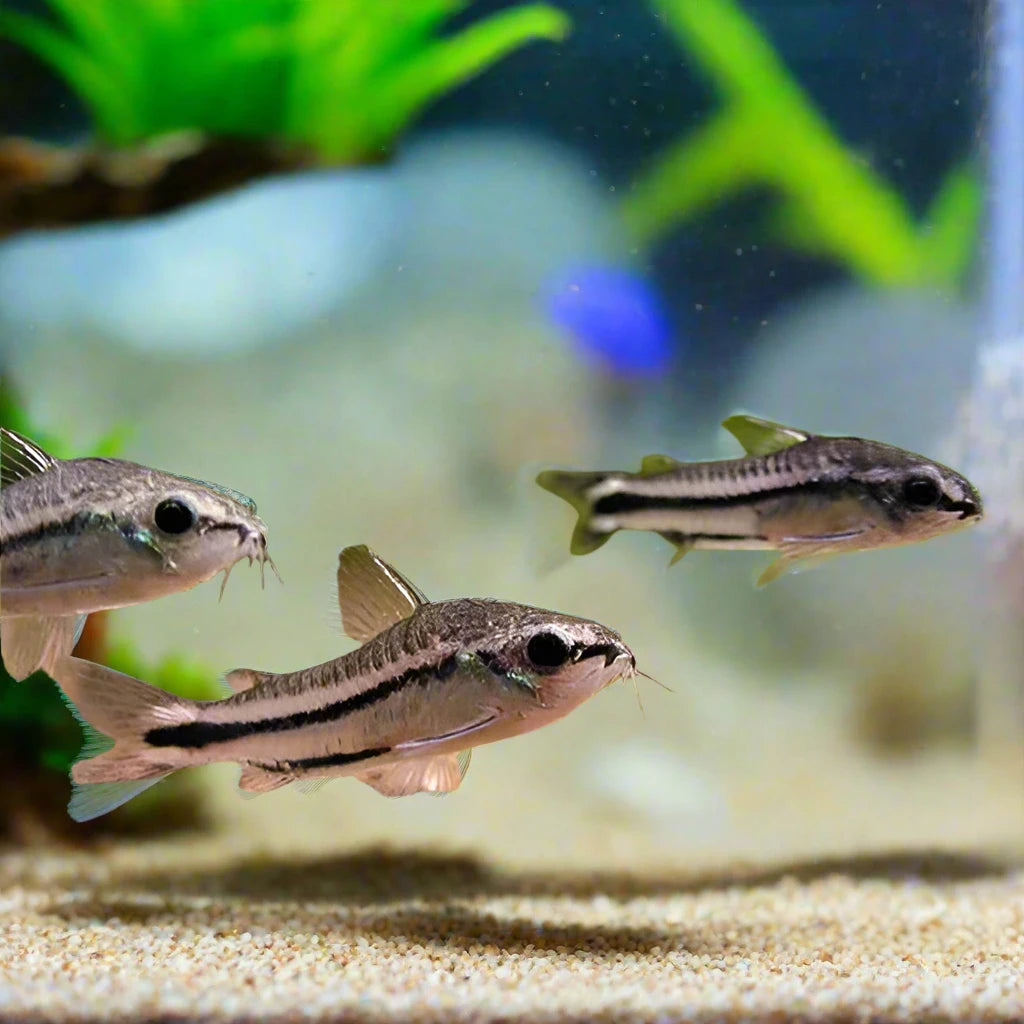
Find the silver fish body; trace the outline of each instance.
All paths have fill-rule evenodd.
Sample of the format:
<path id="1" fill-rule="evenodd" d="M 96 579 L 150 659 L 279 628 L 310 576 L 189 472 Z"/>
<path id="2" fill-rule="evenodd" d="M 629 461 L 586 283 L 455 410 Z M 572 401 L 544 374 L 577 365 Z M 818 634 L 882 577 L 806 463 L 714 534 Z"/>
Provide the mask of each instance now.
<path id="1" fill-rule="evenodd" d="M 915 543 L 981 520 L 983 503 L 976 489 L 960 473 L 924 457 L 886 444 L 858 438 L 819 436 L 747 416 L 733 416 L 723 424 L 745 445 L 747 455 L 729 460 L 681 464 L 666 456 L 647 456 L 639 473 L 546 471 L 537 477 L 540 486 L 568 501 L 580 514 L 570 547 L 574 554 L 585 554 L 603 545 L 612 534 L 622 529 L 655 531 L 678 548 L 674 562 L 692 549 L 776 549 L 781 555 L 761 576 L 758 583 L 767 583 L 799 563 L 847 552 Z"/>
<path id="2" fill-rule="evenodd" d="M 17 434 L 2 429 L 0 436 L 0 643 L 7 672 L 19 680 L 39 668 L 50 670 L 61 655 L 69 653 L 84 614 L 140 603 L 188 589 L 233 566 L 241 558 L 268 562 L 266 529 L 251 499 L 224 488 L 116 459 L 96 458 L 57 460 Z"/>
<path id="3" fill-rule="evenodd" d="M 219 701 L 201 702 L 175 697 L 134 679 L 78 659 L 67 658 L 57 667 L 56 678 L 78 714 L 96 731 L 115 740 L 113 749 L 77 762 L 71 775 L 77 786 L 70 813 L 81 820 L 103 813 L 176 769 L 230 760 L 242 765 L 241 788 L 259 793 L 300 780 L 353 776 L 388 796 L 451 791 L 461 783 L 471 748 L 529 732 L 561 718 L 617 678 L 635 672 L 635 659 L 616 632 L 588 620 L 513 603 L 469 598 L 428 604 L 410 583 L 363 546 L 344 549 L 339 560 L 339 598 L 345 630 L 364 645 L 340 658 L 292 673 L 264 673 L 243 669 L 228 673 L 227 682 L 237 692 Z"/>

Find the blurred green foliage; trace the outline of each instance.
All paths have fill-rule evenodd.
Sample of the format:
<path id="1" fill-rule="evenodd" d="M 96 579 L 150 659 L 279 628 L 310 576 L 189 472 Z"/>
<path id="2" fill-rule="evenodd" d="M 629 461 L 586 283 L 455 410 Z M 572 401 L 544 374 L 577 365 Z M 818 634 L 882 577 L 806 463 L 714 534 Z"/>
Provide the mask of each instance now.
<path id="1" fill-rule="evenodd" d="M 623 205 L 624 218 L 637 241 L 645 245 L 741 191 L 768 186 L 779 198 L 769 229 L 796 247 L 838 261 L 866 282 L 880 286 L 957 285 L 962 281 L 973 252 L 982 203 L 980 183 L 966 167 L 953 169 L 918 225 L 901 196 L 837 138 L 760 31 L 735 0 L 650 0 L 652 8 L 707 77 L 722 100 L 722 109 L 693 134 L 670 147 L 636 183 Z"/>
<path id="2" fill-rule="evenodd" d="M 23 435 L 57 458 L 63 459 L 75 457 L 83 453 L 74 451 L 63 439 L 37 429 L 18 402 L 9 383 L 0 377 L 0 425 Z M 129 433 L 128 425 L 119 425 L 107 435 L 90 445 L 88 454 L 101 457 L 113 457 L 122 448 Z"/>
<path id="3" fill-rule="evenodd" d="M 563 39 L 570 25 L 563 12 L 539 2 L 503 10 L 445 36 L 440 31 L 449 19 L 466 9 L 472 0 L 47 0 L 55 19 L 45 20 L 0 8 L 0 34 L 31 50 L 58 72 L 85 103 L 104 142 L 125 147 L 172 131 L 197 130 L 216 136 L 279 138 L 308 145 L 323 160 L 354 161 L 377 157 L 422 108 L 520 46 L 536 39 Z"/>

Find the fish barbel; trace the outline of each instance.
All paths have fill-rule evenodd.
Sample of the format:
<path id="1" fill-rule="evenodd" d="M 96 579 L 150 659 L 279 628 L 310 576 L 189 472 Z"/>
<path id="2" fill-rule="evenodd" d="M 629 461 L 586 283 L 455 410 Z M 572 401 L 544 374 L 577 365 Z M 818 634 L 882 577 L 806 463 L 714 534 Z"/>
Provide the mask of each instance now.
<path id="1" fill-rule="evenodd" d="M 617 633 L 595 622 L 523 605 L 483 599 L 460 599 L 431 603 L 393 568 L 362 545 L 345 548 L 338 557 L 338 595 L 344 630 L 363 646 L 334 660 L 310 668 L 279 674 L 238 668 L 225 677 L 233 694 L 217 701 L 197 701 L 179 697 L 102 666 L 68 656 L 56 667 L 55 678 L 86 729 L 87 743 L 72 770 L 74 789 L 68 812 L 80 822 L 104 814 L 178 769 L 217 762 L 239 762 L 241 790 L 260 793 L 297 781 L 352 776 L 388 796 L 455 791 L 467 770 L 471 748 L 526 733 L 560 719 L 617 678 L 635 675 L 635 658 Z"/>
<path id="2" fill-rule="evenodd" d="M 775 549 L 781 553 L 757 579 L 760 586 L 801 564 L 848 552 L 915 543 L 980 521 L 983 503 L 975 487 L 959 473 L 924 457 L 887 444 L 858 438 L 821 436 L 747 415 L 735 415 L 722 423 L 741 443 L 747 455 L 729 460 L 683 463 L 664 455 L 645 456 L 638 473 L 545 471 L 536 478 L 541 487 L 569 502 L 579 515 L 571 543 L 572 554 L 586 554 L 602 546 L 614 532 L 624 529 L 656 532 L 676 547 L 673 563 L 693 549 Z"/>
<path id="3" fill-rule="evenodd" d="M 244 557 L 275 568 L 267 552 L 266 528 L 250 498 L 224 487 L 111 458 L 56 459 L 28 439 L 0 427 L 0 653 L 9 676 L 21 680 L 40 668 L 51 674 L 58 659 L 70 653 L 88 613 L 140 603 L 188 589 L 230 568 Z"/>

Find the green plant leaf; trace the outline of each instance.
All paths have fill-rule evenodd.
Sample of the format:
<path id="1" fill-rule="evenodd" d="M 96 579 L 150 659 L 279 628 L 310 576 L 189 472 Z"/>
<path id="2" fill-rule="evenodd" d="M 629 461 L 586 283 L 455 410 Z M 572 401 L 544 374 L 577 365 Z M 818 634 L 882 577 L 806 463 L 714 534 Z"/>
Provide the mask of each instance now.
<path id="1" fill-rule="evenodd" d="M 640 242 L 646 244 L 665 231 L 742 190 L 757 184 L 760 179 L 760 168 L 750 146 L 750 136 L 757 129 L 743 111 L 727 110 L 714 116 L 687 138 L 669 147 L 649 173 L 635 183 L 622 203 L 621 210 L 627 229 Z"/>
<path id="2" fill-rule="evenodd" d="M 563 12 L 543 4 L 532 4 L 503 11 L 469 26 L 456 35 L 436 41 L 399 67 L 385 80 L 378 83 L 377 122 L 385 137 L 390 137 L 413 115 L 443 94 L 485 70 L 505 55 L 527 43 L 543 39 L 559 41 L 568 34 L 571 23 Z"/>
<path id="3" fill-rule="evenodd" d="M 539 2 L 500 12 L 450 36 L 439 35 L 446 19 L 470 6 L 470 0 L 213 0 L 47 0 L 56 22 L 10 12 L 0 14 L 0 33 L 37 53 L 80 95 L 104 141 L 121 147 L 174 131 L 193 130 L 219 136 L 285 138 L 314 147 L 324 159 L 350 162 L 389 149 L 396 135 L 422 107 L 516 48 L 536 38 L 560 39 L 569 27 L 565 14 Z"/>
<path id="4" fill-rule="evenodd" d="M 919 241 L 922 262 L 931 267 L 935 280 L 961 281 L 969 267 L 978 237 L 978 229 L 983 207 L 983 193 L 977 174 L 968 166 L 960 166 L 953 169 L 947 176 L 932 202 L 923 220 Z"/>
<path id="5" fill-rule="evenodd" d="M 133 113 L 128 97 L 120 95 L 118 81 L 90 52 L 66 36 L 37 19 L 14 12 L 0 11 L 0 37 L 5 37 L 29 50 L 59 73 L 79 96 L 90 112 L 101 132 L 113 143 L 128 141 L 132 136 Z"/>
<path id="6" fill-rule="evenodd" d="M 950 285 L 963 275 L 970 257 L 976 217 L 972 213 L 976 191 L 964 177 L 954 177 L 939 198 L 923 228 L 916 224 L 903 197 L 839 139 L 777 55 L 766 37 L 735 0 L 650 0 L 654 8 L 724 101 L 722 108 L 703 128 L 671 147 L 633 186 L 622 207 L 625 222 L 639 243 L 648 244 L 668 230 L 742 189 L 761 187 L 774 192 L 780 205 L 773 224 L 794 247 L 841 262 L 867 282 L 892 287 L 926 283 Z"/>

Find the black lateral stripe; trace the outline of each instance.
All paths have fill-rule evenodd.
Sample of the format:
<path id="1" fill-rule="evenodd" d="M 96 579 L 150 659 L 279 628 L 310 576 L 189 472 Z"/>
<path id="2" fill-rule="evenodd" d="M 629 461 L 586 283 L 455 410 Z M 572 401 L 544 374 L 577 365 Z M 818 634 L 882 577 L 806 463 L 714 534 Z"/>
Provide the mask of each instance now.
<path id="1" fill-rule="evenodd" d="M 228 742 L 254 735 L 286 731 L 332 722 L 386 700 L 409 684 L 415 682 L 422 684 L 439 677 L 443 678 L 456 670 L 458 661 L 454 655 L 438 664 L 411 668 L 399 675 L 351 697 L 322 706 L 290 714 L 251 721 L 223 722 L 193 722 L 170 726 L 162 726 L 149 730 L 144 736 L 144 742 L 155 747 L 173 746 L 194 749 L 202 748 L 215 743 Z"/>
<path id="2" fill-rule="evenodd" d="M 332 767 L 339 767 L 380 756 L 388 753 L 393 749 L 387 746 L 377 748 L 369 748 L 352 752 L 341 752 L 302 759 L 280 762 L 272 768 L 268 769 L 288 773 Z"/>
<path id="3" fill-rule="evenodd" d="M 93 517 L 92 513 L 86 512 L 78 512 L 68 519 L 43 524 L 26 533 L 11 535 L 4 542 L 0 543 L 0 554 L 12 552 L 49 538 L 58 537 L 71 537 L 85 530 Z"/>
<path id="4" fill-rule="evenodd" d="M 604 496 L 593 505 L 594 515 L 612 515 L 634 511 L 657 510 L 682 511 L 700 511 L 733 508 L 771 499 L 803 494 L 810 494 L 826 497 L 838 497 L 849 491 L 851 484 L 832 481 L 810 481 L 801 483 L 765 489 L 744 494 L 728 496 L 697 497 L 687 496 L 663 496 L 647 495 L 625 491 Z"/>

